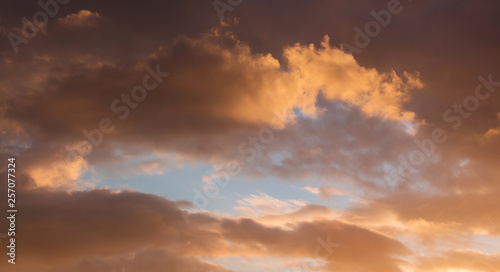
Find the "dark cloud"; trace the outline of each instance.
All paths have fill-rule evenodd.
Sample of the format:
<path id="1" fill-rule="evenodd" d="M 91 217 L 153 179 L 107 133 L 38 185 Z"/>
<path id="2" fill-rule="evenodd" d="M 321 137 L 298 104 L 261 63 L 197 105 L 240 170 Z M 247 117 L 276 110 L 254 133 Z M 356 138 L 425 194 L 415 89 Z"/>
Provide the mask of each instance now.
<path id="1" fill-rule="evenodd" d="M 210 269 L 217 271 L 226 271 L 213 265 L 201 263 L 193 258 L 206 257 L 239 256 L 323 258 L 327 255 L 330 249 L 322 248 L 318 240 L 339 245 L 326 261 L 331 265 L 340 265 L 346 269 L 357 268 L 367 272 L 372 267 L 395 271 L 399 261 L 393 255 L 405 256 L 410 252 L 399 241 L 356 226 L 337 221 L 326 220 L 303 223 L 299 222 L 289 230 L 264 226 L 250 219 L 240 219 L 222 218 L 212 214 L 195 213 L 187 215 L 181 208 L 190 206 L 189 202 L 173 202 L 161 197 L 129 191 L 115 193 L 105 189 L 69 193 L 22 186 L 18 193 L 20 201 L 19 206 L 18 235 L 19 260 L 15 271 L 30 271 L 30 267 L 37 265 L 49 271 L 59 271 L 58 268 L 73 267 L 71 271 L 103 271 L 121 262 L 133 271 L 138 271 L 142 265 L 156 272 L 168 260 L 182 271 L 189 268 L 199 271 Z M 364 257 L 363 261 L 358 260 L 360 251 Z M 133 258 L 126 258 L 130 252 L 135 254 Z M 17 181 L 28 183 L 24 178 Z"/>
<path id="2" fill-rule="evenodd" d="M 377 216 L 396 215 L 398 225 L 420 220 L 430 224 L 456 224 L 459 231 L 472 235 L 482 231 L 497 237 L 499 233 L 497 218 L 499 142 L 498 90 L 494 91 L 455 128 L 442 115 L 474 94 L 481 77 L 500 81 L 497 27 L 500 4 L 495 1 L 401 1 L 402 13 L 391 16 L 391 22 L 358 54 L 349 55 L 336 48 L 342 43 L 356 44 L 354 27 L 364 28 L 373 18 L 369 11 L 386 9 L 388 1 L 246 1 L 223 15 L 229 20 L 221 25 L 211 1 L 72 1 L 59 7 L 58 13 L 14 54 L 7 37 L 10 32 L 20 34 L 23 26 L 21 19 L 41 10 L 36 1 L 3 1 L 0 13 L 0 158 L 16 155 L 32 179 L 22 193 L 23 217 L 20 230 L 25 240 L 18 242 L 28 260 L 21 269 L 64 269 L 78 271 L 106 271 L 131 252 L 137 255 L 125 262 L 138 272 L 145 262 L 151 264 L 150 271 L 160 271 L 166 260 L 179 270 L 225 271 L 221 267 L 202 262 L 200 258 L 236 255 L 245 256 L 312 257 L 316 237 L 335 234 L 342 246 L 324 267 L 338 271 L 396 271 L 407 264 L 394 257 L 409 254 L 400 242 L 352 224 L 326 220 L 300 223 L 296 218 L 304 214 L 325 212 L 323 207 L 307 206 L 298 212 L 259 220 L 290 221 L 291 229 L 266 226 L 249 219 L 223 219 L 213 214 L 192 214 L 186 227 L 180 203 L 136 192 L 114 193 L 106 189 L 69 193 L 53 189 L 76 189 L 83 172 L 98 169 L 99 175 L 140 175 L 144 173 L 161 173 L 175 164 L 203 162 L 217 163 L 235 159 L 245 164 L 242 178 L 276 177 L 289 181 L 306 181 L 318 178 L 328 187 L 335 183 L 349 183 L 365 197 L 343 216 L 361 224 Z M 413 174 L 401 180 L 388 192 L 386 182 L 387 168 L 398 167 L 401 155 L 406 157 L 419 147 L 415 142 L 430 138 L 435 128 L 442 128 L 448 136 Z M 171 73 L 134 109 L 113 111 L 110 106 L 137 85 L 143 85 L 147 66 Z M 497 264 L 495 257 L 466 252 L 452 252 L 420 259 L 419 265 L 427 271 L 449 268 L 472 269 L 469 262 L 457 262 L 457 267 L 442 265 L 471 257 L 481 263 Z M 71 158 L 66 147 L 74 148 L 86 138 L 81 130 L 96 130 L 103 118 L 109 118 L 115 128 L 84 158 Z M 252 161 L 237 149 L 273 123 L 278 120 L 273 139 Z M 54 163 L 66 167 L 63 174 L 55 172 Z M 477 269 L 490 270 L 486 264 Z"/>

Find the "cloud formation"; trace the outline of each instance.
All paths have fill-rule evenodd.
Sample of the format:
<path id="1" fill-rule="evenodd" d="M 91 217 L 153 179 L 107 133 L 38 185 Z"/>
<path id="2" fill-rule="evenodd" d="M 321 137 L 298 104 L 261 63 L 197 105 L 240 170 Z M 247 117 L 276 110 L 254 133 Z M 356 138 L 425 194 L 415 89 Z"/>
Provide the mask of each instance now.
<path id="1" fill-rule="evenodd" d="M 388 1 L 245 1 L 233 11 L 223 14 L 228 21 L 221 23 L 212 3 L 192 0 L 129 2 L 91 0 L 60 5 L 58 10 L 29 42 L 20 44 L 17 54 L 10 46 L 8 33 L 23 34 L 23 17 L 30 19 L 42 7 L 32 2 L 4 1 L 0 21 L 0 158 L 18 157 L 20 168 L 20 253 L 24 261 L 14 268 L 20 271 L 108 271 L 126 266 L 128 271 L 161 271 L 165 265 L 176 271 L 226 271 L 255 270 L 275 261 L 283 271 L 314 257 L 320 239 L 330 238 L 341 245 L 326 257 L 324 247 L 319 250 L 323 257 L 305 270 L 351 271 L 497 271 L 499 249 L 496 242 L 500 234 L 499 207 L 499 101 L 498 34 L 500 4 L 493 1 L 401 1 L 403 9 L 361 53 L 346 54 L 338 45 L 354 40 L 355 29 L 375 20 L 372 14 L 386 8 Z M 110 180 L 126 187 L 132 177 L 139 185 L 153 175 L 168 183 L 174 170 L 196 171 L 194 165 L 214 165 L 214 172 L 200 174 L 205 180 L 178 179 L 180 184 L 215 184 L 219 166 L 236 160 L 243 170 L 230 181 L 235 183 L 266 179 L 286 187 L 237 194 L 239 183 L 221 192 L 229 205 L 225 211 L 198 211 L 187 201 L 177 201 L 129 190 L 95 189 Z M 447 140 L 433 146 L 421 165 L 396 181 L 386 179 L 429 139 L 435 129 L 442 129 Z M 473 109 L 465 101 L 479 92 L 490 94 Z M 260 142 L 262 129 L 272 132 L 271 141 Z M 234 259 L 243 260 L 247 267 L 235 266 Z M 138 96 L 141 87 L 149 86 L 145 96 Z M 238 212 L 238 218 L 225 214 L 228 210 Z M 282 196 L 295 189 L 298 195 Z M 0 203 L 6 194 L 1 186 Z"/>
<path id="2" fill-rule="evenodd" d="M 168 260 L 172 261 L 171 266 L 183 271 L 189 268 L 199 271 L 206 269 L 210 271 L 227 271 L 222 267 L 201 261 L 199 258 L 213 258 L 233 256 L 262 257 L 316 257 L 325 258 L 326 266 L 355 267 L 367 272 L 372 267 L 398 272 L 396 255 L 403 256 L 410 252 L 401 243 L 391 238 L 354 225 L 335 220 L 325 220 L 306 222 L 297 222 L 292 228 L 287 230 L 277 227 L 266 227 L 249 218 L 223 218 L 213 215 L 201 213 L 186 214 L 182 207 L 190 207 L 188 202 L 173 202 L 161 197 L 130 191 L 114 192 L 104 189 L 70 193 L 36 188 L 32 189 L 24 188 L 22 192 L 24 200 L 19 209 L 23 211 L 23 223 L 18 231 L 23 234 L 23 239 L 18 242 L 18 247 L 23 249 L 24 261 L 19 263 L 13 271 L 27 271 L 34 266 L 40 267 L 44 271 L 62 271 L 70 267 L 76 271 L 87 271 L 95 268 L 98 272 L 116 265 L 125 265 L 133 271 L 139 271 L 140 267 L 149 271 L 164 271 L 158 269 Z M 328 259 L 328 250 L 318 246 L 318 237 L 341 245 Z M 365 261 L 359 263 L 357 255 L 362 251 Z M 185 222 L 186 215 L 189 219 L 189 223 Z M 22 179 L 26 184 L 30 181 Z"/>

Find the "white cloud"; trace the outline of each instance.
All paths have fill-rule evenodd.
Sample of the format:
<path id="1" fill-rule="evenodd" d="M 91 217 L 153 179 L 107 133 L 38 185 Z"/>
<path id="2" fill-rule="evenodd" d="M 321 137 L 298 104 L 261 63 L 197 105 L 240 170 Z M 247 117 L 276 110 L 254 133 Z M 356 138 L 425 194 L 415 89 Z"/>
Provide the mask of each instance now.
<path id="1" fill-rule="evenodd" d="M 249 216 L 257 216 L 279 214 L 289 213 L 297 210 L 307 205 L 307 202 L 300 200 L 293 199 L 289 200 L 281 200 L 270 196 L 264 193 L 260 192 L 259 195 L 252 194 L 247 197 L 237 201 L 240 206 L 236 206 L 234 209 L 240 211 L 242 215 Z"/>
<path id="2" fill-rule="evenodd" d="M 331 187 L 325 186 L 318 187 L 304 186 L 302 189 L 310 192 L 317 195 L 321 198 L 328 198 L 332 196 L 340 196 L 349 194 L 346 191 L 339 189 Z"/>

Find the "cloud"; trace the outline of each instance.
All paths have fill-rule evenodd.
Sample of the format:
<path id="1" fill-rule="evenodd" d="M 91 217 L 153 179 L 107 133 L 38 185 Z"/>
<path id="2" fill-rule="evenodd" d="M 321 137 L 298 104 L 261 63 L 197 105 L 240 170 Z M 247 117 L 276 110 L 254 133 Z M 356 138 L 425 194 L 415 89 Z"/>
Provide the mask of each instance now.
<path id="1" fill-rule="evenodd" d="M 337 99 L 358 106 L 369 116 L 382 116 L 388 119 L 405 120 L 413 120 L 413 113 L 402 110 L 402 104 L 408 100 L 409 96 L 408 90 L 424 87 L 422 83 L 418 80 L 418 76 L 405 73 L 403 78 L 398 76 L 395 72 L 388 74 L 380 73 L 374 69 L 367 69 L 359 65 L 352 56 L 335 47 L 331 47 L 329 37 L 325 36 L 321 44 L 321 48 L 316 49 L 312 44 L 308 46 L 296 45 L 285 49 L 284 55 L 292 72 L 298 73 L 303 80 L 303 88 L 308 93 L 314 94 L 308 96 L 314 103 L 317 91 L 321 89 L 326 99 Z M 312 103 L 302 105 L 303 111 L 307 113 L 314 113 Z"/>
<path id="2" fill-rule="evenodd" d="M 309 186 L 305 186 L 301 188 L 314 194 L 318 195 L 318 197 L 324 199 L 329 198 L 333 196 L 340 196 L 345 195 L 348 193 L 346 191 L 326 186 L 322 186 L 318 188 Z"/>
<path id="3" fill-rule="evenodd" d="M 383 166 L 397 163 L 401 154 L 409 153 L 415 148 L 414 137 L 408 132 L 403 124 L 395 120 L 391 121 L 378 117 L 367 118 L 360 108 L 339 101 L 331 102 L 320 96 L 318 100 L 317 107 L 322 109 L 322 113 L 316 118 L 299 118 L 282 130 L 275 133 L 273 142 L 265 145 L 257 159 L 249 162 L 246 156 L 241 156 L 236 150 L 220 159 L 227 162 L 231 159 L 240 159 L 245 166 L 242 175 L 256 178 L 273 176 L 288 181 L 306 180 L 316 178 L 322 180 L 325 187 L 337 187 L 342 184 L 354 184 L 359 187 L 374 191 L 386 191 L 385 179 L 386 171 Z"/>
<path id="4" fill-rule="evenodd" d="M 252 217 L 260 215 L 274 215 L 278 214 L 289 213 L 298 209 L 306 205 L 307 203 L 303 201 L 297 200 L 283 200 L 277 199 L 266 194 L 261 192 L 259 195 L 252 194 L 245 198 L 236 201 L 239 206 L 234 207 L 235 211 L 236 210 L 242 211 L 243 215 Z"/>
<path id="5" fill-rule="evenodd" d="M 303 222 L 310 222 L 314 221 L 323 220 L 333 219 L 337 218 L 334 211 L 327 207 L 318 205 L 309 204 L 289 213 L 274 214 L 270 214 L 251 218 L 259 223 L 264 225 L 288 228 L 293 225 Z"/>
<path id="6" fill-rule="evenodd" d="M 25 92 L 9 98 L 3 113 L 6 122 L 20 126 L 29 137 L 30 145 L 26 151 L 36 153 L 39 160 L 43 161 L 54 152 L 62 154 L 66 145 L 73 146 L 86 139 L 82 131 L 94 131 L 102 118 L 109 118 L 116 128 L 112 133 L 104 135 L 103 143 L 85 159 L 89 167 L 98 164 L 102 167 L 120 158 L 115 156 L 117 149 L 123 154 L 135 153 L 131 146 L 140 141 L 145 154 L 152 151 L 159 153 L 169 150 L 172 155 L 195 157 L 204 160 L 228 152 L 220 146 L 238 146 L 238 141 L 257 127 L 271 124 L 283 127 L 294 120 L 293 109 L 300 108 L 306 114 L 317 115 L 321 112 L 316 108 L 317 96 L 321 93 L 329 100 L 339 100 L 357 107 L 366 115 L 398 120 L 411 119 L 411 115 L 402 109 L 401 105 L 408 95 L 408 90 L 415 87 L 415 78 L 406 74 L 401 78 L 394 73 L 388 74 L 361 67 L 352 56 L 330 46 L 326 38 L 320 48 L 298 44 L 286 48 L 283 54 L 286 66 L 269 54 L 252 53 L 251 48 L 224 28 L 220 28 L 196 38 L 181 36 L 151 53 L 146 61 L 134 59 L 119 62 L 104 60 L 88 54 L 61 62 L 54 56 L 45 59 L 46 65 L 33 71 L 42 75 L 26 87 L 37 91 Z M 147 73 L 143 68 L 148 65 L 172 74 L 147 95 L 147 100 L 129 108 L 127 112 L 119 106 L 124 106 L 123 95 L 130 93 L 131 89 L 140 82 Z M 91 17 L 93 13 L 81 11 L 78 16 L 73 14 L 67 18 Z M 46 180 L 40 184 L 52 184 Z"/>
<path id="7" fill-rule="evenodd" d="M 26 224 L 22 224 L 27 239 L 20 242 L 31 263 L 18 268 L 30 271 L 66 265 L 64 269 L 109 269 L 109 263 L 133 253 L 142 258 L 130 259 L 129 265 L 142 263 L 145 252 L 159 258 L 150 262 L 162 265 L 161 258 L 196 269 L 221 269 L 201 260 L 223 256 L 283 256 L 312 257 L 316 238 L 334 234 L 345 239 L 332 260 L 322 262 L 327 270 L 395 271 L 409 262 L 403 246 L 432 249 L 433 253 L 419 259 L 422 271 L 451 269 L 492 270 L 498 266 L 497 256 L 467 250 L 436 253 L 438 246 L 448 246 L 450 241 L 463 247 L 474 247 L 466 242 L 474 235 L 498 236 L 500 228 L 496 211 L 500 186 L 498 142 L 498 89 L 454 131 L 442 115 L 475 91 L 478 75 L 498 77 L 497 52 L 500 39 L 495 34 L 500 5 L 493 1 L 415 1 L 405 4 L 403 12 L 359 54 L 348 55 L 334 46 L 353 39 L 354 28 L 374 19 L 368 11 L 384 9 L 388 1 L 278 1 L 271 4 L 260 0 L 247 2 L 229 15 L 238 17 L 241 23 L 211 28 L 218 19 L 210 4 L 189 0 L 176 3 L 171 1 L 109 2 L 90 0 L 61 7 L 60 13 L 15 55 L 8 45 L 7 33 L 21 31 L 20 17 L 29 16 L 36 3 L 6 0 L 1 20 L 0 85 L 0 157 L 19 156 L 23 173 L 29 174 L 40 188 L 26 190 Z M 188 205 L 130 191 L 115 193 L 105 190 L 57 193 L 54 188 L 70 191 L 94 187 L 101 178 L 148 175 L 160 175 L 188 164 L 225 162 L 234 158 L 244 163 L 241 179 L 266 177 L 288 182 L 304 182 L 306 190 L 324 197 L 340 194 L 335 188 L 347 188 L 359 198 L 345 214 L 325 207 L 256 195 L 243 199 L 239 209 L 253 217 L 239 220 L 207 214 L 191 213 L 192 226 L 183 226 L 181 206 Z M 398 164 L 401 158 L 419 147 L 414 143 L 428 138 L 435 127 L 445 129 L 448 139 L 410 176 L 388 189 L 385 180 L 389 168 Z M 122 121 L 109 105 L 143 81 L 147 64 L 172 74 Z M 85 138 L 81 131 L 97 129 L 102 118 L 110 118 L 117 128 L 84 158 L 72 158 L 66 147 L 74 150 Z M 273 138 L 251 163 L 238 150 L 238 146 L 263 128 L 278 125 Z M 365 244 L 354 240 L 358 233 L 366 234 Z M 317 187 L 307 186 L 310 179 L 320 180 Z M 89 172 L 98 175 L 94 179 L 84 180 Z M 385 251 L 377 254 L 379 239 Z M 53 262 L 34 257 L 35 252 Z M 364 249 L 368 258 L 359 261 Z"/>
<path id="8" fill-rule="evenodd" d="M 99 13 L 86 10 L 80 10 L 78 13 L 70 14 L 63 18 L 59 18 L 58 20 L 59 22 L 63 27 L 75 29 L 76 28 L 90 28 L 97 27 L 100 17 Z"/>
<path id="9" fill-rule="evenodd" d="M 398 259 L 392 256 L 404 256 L 410 252 L 399 242 L 389 237 L 343 222 L 332 220 L 297 222 L 294 227 L 287 229 L 265 226 L 247 218 L 236 219 L 224 218 L 207 213 L 193 213 L 188 215 L 181 209 L 190 205 L 186 202 L 174 202 L 161 197 L 132 191 L 114 192 L 105 189 L 75 192 L 65 192 L 27 187 L 31 180 L 23 178 L 22 194 L 24 199 L 19 204 L 19 210 L 23 210 L 23 220 L 19 222 L 19 231 L 23 238 L 19 240 L 17 246 L 22 249 L 23 261 L 17 264 L 14 271 L 30 271 L 34 265 L 45 271 L 63 271 L 69 267 L 75 271 L 84 271 L 88 268 L 99 271 L 113 267 L 120 269 L 120 263 L 134 271 L 147 263 L 148 271 L 156 271 L 166 260 L 185 269 L 211 269 L 215 271 L 226 271 L 221 267 L 204 262 L 200 259 L 235 256 L 240 257 L 315 257 L 315 251 L 325 251 L 318 244 L 318 238 L 341 244 L 330 259 L 325 259 L 328 265 L 339 265 L 346 270 L 356 267 L 365 271 L 371 267 L 382 268 L 392 271 L 397 271 Z M 359 261 L 359 252 L 364 255 L 363 261 Z M 189 219 L 189 224 L 184 219 L 187 215 Z M 0 267 L 7 265 L 2 263 Z"/>
<path id="10" fill-rule="evenodd" d="M 500 267 L 500 256 L 497 254 L 485 254 L 479 251 L 465 250 L 454 250 L 450 251 L 444 252 L 441 255 L 428 257 L 423 257 L 418 260 L 415 271 L 428 271 L 432 272 L 437 271 L 466 271 L 489 272 L 499 271 L 498 267 Z"/>
<path id="11" fill-rule="evenodd" d="M 301 256 L 316 257 L 314 253 L 318 245 L 310 242 L 320 239 L 329 240 L 341 245 L 327 259 L 326 269 L 337 267 L 338 271 L 357 269 L 367 271 L 384 269 L 388 271 L 399 271 L 398 267 L 399 263 L 398 259 L 391 256 L 396 255 L 405 255 L 409 253 L 403 245 L 396 241 L 383 236 L 355 226 L 337 221 L 319 221 L 308 223 L 303 223 L 288 231 L 283 231 L 278 228 L 266 228 L 248 219 L 242 219 L 238 221 L 225 220 L 222 224 L 222 229 L 225 236 L 237 242 L 244 243 L 256 252 L 260 252 L 266 255 L 285 256 Z M 378 251 L 373 251 L 366 245 L 373 245 L 377 245 Z M 363 256 L 363 260 L 359 260 L 359 253 Z"/>
<path id="12" fill-rule="evenodd" d="M 377 214 L 377 211 L 386 211 L 395 214 L 402 224 L 412 223 L 413 224 L 421 220 L 435 225 L 452 226 L 455 231 L 465 231 L 471 233 L 491 235 L 496 236 L 500 234 L 500 222 L 495 215 L 498 211 L 494 208 L 498 205 L 498 198 L 496 192 L 481 194 L 471 194 L 423 195 L 413 192 L 403 193 L 399 193 L 370 201 L 361 207 L 353 208 L 354 213 L 363 214 Z M 419 228 L 420 231 L 424 231 L 424 228 Z M 436 231 L 432 227 L 430 231 Z"/>
<path id="13" fill-rule="evenodd" d="M 500 127 L 496 127 L 498 128 L 492 128 L 487 131 L 484 135 L 485 140 L 488 140 L 497 136 L 500 135 Z M 500 119 L 500 113 L 497 114 L 498 119 Z"/>
<path id="14" fill-rule="evenodd" d="M 202 261 L 192 257 L 183 255 L 178 253 L 159 249 L 146 249 L 130 254 L 113 256 L 105 258 L 99 257 L 86 257 L 77 263 L 73 265 L 52 271 L 57 272 L 69 271 L 80 272 L 94 271 L 99 272 L 123 272 L 121 271 L 136 272 L 144 271 L 153 272 L 163 272 L 168 266 L 168 269 L 181 272 L 203 271 L 214 272 L 227 272 L 231 271 L 221 266 Z"/>

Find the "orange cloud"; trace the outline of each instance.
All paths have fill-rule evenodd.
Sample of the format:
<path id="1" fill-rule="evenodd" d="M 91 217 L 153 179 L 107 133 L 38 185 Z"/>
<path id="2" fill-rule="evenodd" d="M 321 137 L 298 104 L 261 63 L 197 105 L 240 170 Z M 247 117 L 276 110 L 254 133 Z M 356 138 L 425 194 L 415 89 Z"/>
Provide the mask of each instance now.
<path id="1" fill-rule="evenodd" d="M 97 27 L 100 17 L 99 13 L 86 10 L 81 10 L 77 13 L 70 14 L 63 18 L 60 18 L 59 21 L 60 24 L 67 28 L 83 28 L 87 27 L 88 28 Z"/>
<path id="2" fill-rule="evenodd" d="M 332 220 L 297 222 L 293 227 L 286 229 L 265 226 L 246 218 L 239 219 L 223 218 L 206 213 L 193 213 L 188 215 L 181 209 L 190 204 L 186 202 L 173 202 L 161 197 L 130 191 L 114 193 L 104 189 L 70 193 L 43 189 L 30 189 L 23 186 L 23 199 L 18 208 L 23 211 L 23 222 L 19 226 L 23 239 L 19 240 L 18 247 L 22 249 L 23 261 L 18 263 L 13 271 L 29 271 L 35 265 L 48 271 L 60 271 L 72 267 L 77 271 L 94 268 L 103 269 L 116 265 L 120 256 L 133 271 L 148 259 L 153 272 L 156 264 L 164 263 L 163 258 L 168 259 L 180 267 L 195 267 L 211 269 L 215 271 L 225 271 L 222 267 L 201 262 L 199 258 L 228 256 L 249 257 L 280 257 L 319 258 L 326 262 L 326 266 L 340 266 L 345 270 L 358 268 L 364 271 L 371 267 L 388 271 L 396 271 L 400 260 L 394 256 L 405 256 L 410 252 L 398 241 L 386 236 L 343 222 Z M 323 243 L 336 243 L 334 253 L 329 254 L 330 247 L 322 247 Z M 363 255 L 363 261 L 359 261 L 359 254 Z M 30 180 L 22 180 L 26 185 Z M 187 215 L 189 219 L 187 223 L 184 219 Z M 124 258 L 128 254 L 132 254 L 130 258 Z M 0 267 L 6 266 L 3 262 Z"/>

